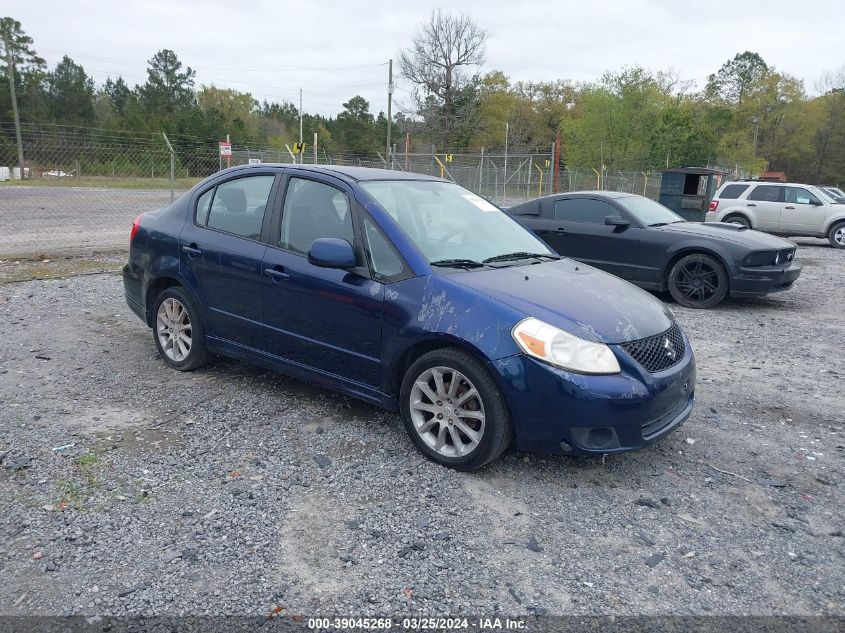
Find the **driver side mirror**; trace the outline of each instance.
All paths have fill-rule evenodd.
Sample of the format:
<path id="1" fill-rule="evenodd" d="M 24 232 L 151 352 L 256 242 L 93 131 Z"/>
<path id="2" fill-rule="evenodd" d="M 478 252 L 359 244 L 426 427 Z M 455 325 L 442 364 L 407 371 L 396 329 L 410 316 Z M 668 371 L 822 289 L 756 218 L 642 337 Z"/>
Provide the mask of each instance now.
<path id="1" fill-rule="evenodd" d="M 308 260 L 312 265 L 325 268 L 342 269 L 354 268 L 356 265 L 356 259 L 352 245 L 346 239 L 332 238 L 320 238 L 313 241 L 308 253 Z"/>
<path id="2" fill-rule="evenodd" d="M 604 221 L 605 225 L 608 225 L 622 228 L 630 226 L 630 222 L 618 215 L 612 216 L 606 216 Z"/>

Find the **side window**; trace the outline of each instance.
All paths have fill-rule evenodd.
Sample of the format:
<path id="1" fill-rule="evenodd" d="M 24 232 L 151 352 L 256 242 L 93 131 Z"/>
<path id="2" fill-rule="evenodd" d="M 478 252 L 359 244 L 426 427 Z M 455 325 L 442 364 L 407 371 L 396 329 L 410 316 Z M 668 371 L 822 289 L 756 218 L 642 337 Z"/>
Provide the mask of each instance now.
<path id="1" fill-rule="evenodd" d="M 207 216 L 206 226 L 239 236 L 257 240 L 260 236 L 265 210 L 275 177 L 271 175 L 262 175 L 235 179 L 217 185 Z"/>
<path id="2" fill-rule="evenodd" d="M 769 185 L 758 185 L 748 194 L 747 199 L 748 200 L 775 202 L 779 202 L 779 195 L 780 187 Z"/>
<path id="3" fill-rule="evenodd" d="M 804 188 L 794 187 L 785 187 L 785 202 L 789 203 L 806 205 L 815 204 L 820 204 L 818 198 Z"/>
<path id="4" fill-rule="evenodd" d="M 293 177 L 289 182 L 283 210 L 279 246 L 298 253 L 305 254 L 309 251 L 313 241 L 319 238 L 338 238 L 347 240 L 351 245 L 354 240 L 354 235 L 351 210 L 347 196 L 338 189 L 324 183 Z"/>
<path id="5" fill-rule="evenodd" d="M 749 185 L 732 184 L 730 185 L 726 185 L 723 190 L 719 193 L 717 197 L 721 199 L 737 199 L 747 190 Z"/>
<path id="6" fill-rule="evenodd" d="M 365 245 L 370 266 L 373 272 L 379 277 L 387 278 L 399 274 L 405 269 L 402 261 L 384 235 L 369 218 L 365 218 L 363 222 L 365 241 Z"/>
<path id="7" fill-rule="evenodd" d="M 554 209 L 555 220 L 560 220 L 604 225 L 606 216 L 619 215 L 618 211 L 608 203 L 599 200 L 583 199 L 567 199 L 556 201 Z"/>
<path id="8" fill-rule="evenodd" d="M 195 222 L 199 225 L 205 226 L 207 222 L 211 202 L 214 192 L 214 187 L 200 196 L 197 202 L 195 217 Z"/>

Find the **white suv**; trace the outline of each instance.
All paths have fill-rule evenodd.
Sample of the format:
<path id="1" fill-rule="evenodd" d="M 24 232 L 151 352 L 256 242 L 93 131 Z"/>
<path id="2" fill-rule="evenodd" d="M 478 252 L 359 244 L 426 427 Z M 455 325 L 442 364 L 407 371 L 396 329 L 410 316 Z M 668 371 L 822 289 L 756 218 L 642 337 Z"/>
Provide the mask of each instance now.
<path id="1" fill-rule="evenodd" d="M 827 238 L 833 247 L 845 249 L 845 204 L 838 204 L 827 193 L 812 185 L 753 181 L 739 181 L 724 183 L 717 191 L 709 206 L 704 222 L 729 222 L 762 231 L 787 236 L 805 236 Z"/>

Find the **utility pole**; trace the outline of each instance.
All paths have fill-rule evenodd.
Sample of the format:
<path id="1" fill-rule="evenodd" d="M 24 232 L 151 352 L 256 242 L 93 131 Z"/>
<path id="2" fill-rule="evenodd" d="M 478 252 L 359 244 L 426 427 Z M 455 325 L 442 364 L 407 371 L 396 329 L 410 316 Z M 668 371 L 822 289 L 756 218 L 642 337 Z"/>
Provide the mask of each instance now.
<path id="1" fill-rule="evenodd" d="M 509 121 L 506 121 L 505 137 L 504 158 L 503 181 L 503 185 L 502 202 L 503 206 L 507 206 L 505 201 L 506 195 L 507 178 L 508 164 L 508 153 L 509 131 Z"/>
<path id="2" fill-rule="evenodd" d="M 15 129 L 19 167 L 20 171 L 20 178 L 24 180 L 24 160 L 22 140 L 20 125 L 19 114 L 16 97 L 13 58 L 10 43 L 7 35 L 4 35 L 4 43 L 7 71 L 7 76 L 9 84 Z"/>
<path id="3" fill-rule="evenodd" d="M 389 75 L 388 90 L 387 113 L 387 155 L 389 163 L 389 169 L 392 169 L 391 146 L 392 107 L 392 97 L 394 89 L 393 83 L 392 62 L 392 58 L 389 61 Z"/>
<path id="4" fill-rule="evenodd" d="M 303 139 L 303 121 L 302 98 L 302 90 L 300 87 L 299 112 L 299 137 L 300 147 L 302 147 Z M 304 152 L 300 151 L 300 163 L 303 163 L 304 157 Z"/>
<path id="5" fill-rule="evenodd" d="M 559 175 L 561 151 L 561 138 L 559 126 L 558 126 L 553 152 L 553 193 L 557 193 L 559 190 Z"/>
<path id="6" fill-rule="evenodd" d="M 754 130 L 753 142 L 754 150 L 754 158 L 757 158 L 758 140 L 759 122 L 759 118 L 755 116 L 752 119 L 752 123 L 753 121 L 755 127 Z"/>

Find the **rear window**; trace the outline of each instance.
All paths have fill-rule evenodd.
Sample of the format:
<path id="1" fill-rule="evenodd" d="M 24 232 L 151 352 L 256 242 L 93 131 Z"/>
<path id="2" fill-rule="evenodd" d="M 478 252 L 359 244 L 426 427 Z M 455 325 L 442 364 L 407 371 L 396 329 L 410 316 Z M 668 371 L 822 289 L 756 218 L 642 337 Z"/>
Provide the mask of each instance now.
<path id="1" fill-rule="evenodd" d="M 721 199 L 737 199 L 743 192 L 747 190 L 749 185 L 739 184 L 731 184 L 725 186 L 723 190 L 719 193 L 717 197 Z"/>

